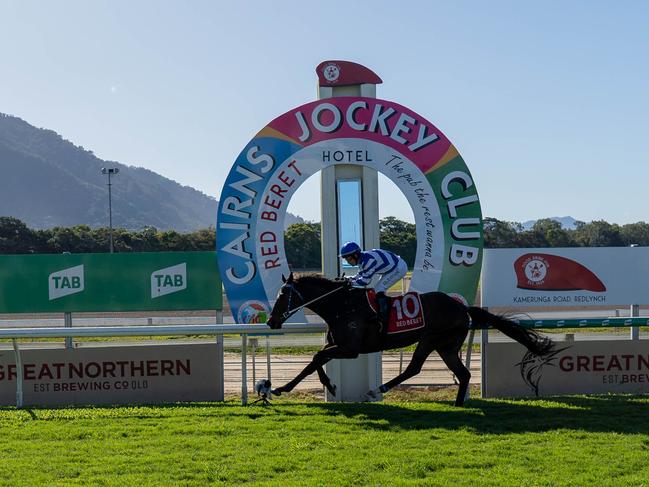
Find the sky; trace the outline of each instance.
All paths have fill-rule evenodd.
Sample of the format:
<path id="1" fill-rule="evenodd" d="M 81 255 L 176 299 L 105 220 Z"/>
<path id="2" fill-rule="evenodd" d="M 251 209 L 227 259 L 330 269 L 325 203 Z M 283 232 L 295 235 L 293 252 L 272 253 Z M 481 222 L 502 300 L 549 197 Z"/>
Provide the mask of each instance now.
<path id="1" fill-rule="evenodd" d="M 477 185 L 483 216 L 518 222 L 553 216 L 571 216 L 581 221 L 601 220 L 621 224 L 649 220 L 649 1 L 521 1 L 337 1 L 218 1 L 62 0 L 55 2 L 27 0 L 0 0 L 0 112 L 17 116 L 35 126 L 51 129 L 102 158 L 151 170 L 217 198 L 237 156 L 257 132 L 277 116 L 317 98 L 316 66 L 324 60 L 343 59 L 366 65 L 383 79 L 376 96 L 406 106 L 435 125 L 460 151 Z M 317 173 L 301 186 L 290 202 L 289 211 L 311 221 L 320 221 L 319 180 Z M 408 203 L 390 180 L 380 177 L 380 215 L 414 221 Z"/>

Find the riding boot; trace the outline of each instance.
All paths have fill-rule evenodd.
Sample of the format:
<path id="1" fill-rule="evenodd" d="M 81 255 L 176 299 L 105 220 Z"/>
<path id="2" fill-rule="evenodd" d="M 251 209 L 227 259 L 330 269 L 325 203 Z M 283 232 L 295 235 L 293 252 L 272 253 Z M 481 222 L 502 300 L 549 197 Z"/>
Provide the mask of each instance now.
<path id="1" fill-rule="evenodd" d="M 384 292 L 376 292 L 376 298 L 379 310 L 378 309 L 377 317 L 382 330 L 386 330 L 389 318 L 388 314 L 389 310 L 389 299 Z"/>

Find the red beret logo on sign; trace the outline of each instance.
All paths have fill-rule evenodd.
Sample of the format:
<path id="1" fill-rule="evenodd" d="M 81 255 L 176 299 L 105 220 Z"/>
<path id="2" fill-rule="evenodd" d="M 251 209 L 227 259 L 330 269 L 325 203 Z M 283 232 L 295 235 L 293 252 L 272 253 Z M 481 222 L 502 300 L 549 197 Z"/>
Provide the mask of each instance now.
<path id="1" fill-rule="evenodd" d="M 337 82 L 339 78 L 340 74 L 340 70 L 339 66 L 333 63 L 328 63 L 323 69 L 323 75 L 328 82 L 333 83 Z"/>
<path id="2" fill-rule="evenodd" d="M 331 61 L 325 61 L 316 67 L 316 72 L 318 76 L 320 86 L 343 86 L 367 84 L 382 84 L 381 78 L 368 68 L 359 64 L 348 61 L 336 60 Z"/>
<path id="3" fill-rule="evenodd" d="M 543 257 L 539 256 L 534 256 L 525 260 L 524 267 L 524 273 L 527 280 L 527 284 L 531 287 L 537 287 L 543 285 L 546 276 L 548 271 L 549 265 Z"/>
<path id="4" fill-rule="evenodd" d="M 549 291 L 562 291 L 583 290 L 595 292 L 606 292 L 606 287 L 600 279 L 591 271 L 580 263 L 562 256 L 535 253 L 533 254 L 525 254 L 516 259 L 514 265 L 517 278 L 517 288 L 522 289 Z"/>

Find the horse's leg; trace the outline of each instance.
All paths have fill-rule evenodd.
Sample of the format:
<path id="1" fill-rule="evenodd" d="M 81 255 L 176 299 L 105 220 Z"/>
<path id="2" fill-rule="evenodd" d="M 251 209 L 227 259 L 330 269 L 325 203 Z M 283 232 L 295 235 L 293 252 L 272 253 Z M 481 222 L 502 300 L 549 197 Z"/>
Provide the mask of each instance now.
<path id="1" fill-rule="evenodd" d="M 331 382 L 324 372 L 322 366 L 332 359 L 341 358 L 356 358 L 359 353 L 340 348 L 337 344 L 325 348 L 316 353 L 312 361 L 292 380 L 285 385 L 272 390 L 272 394 L 280 395 L 284 392 L 290 392 L 296 385 L 313 372 L 318 371 L 321 382 L 325 385 L 331 394 L 335 395 L 335 386 L 331 385 Z M 327 379 L 324 383 L 321 374 Z"/>
<path id="2" fill-rule="evenodd" d="M 294 387 L 306 377 L 314 372 L 326 362 L 322 362 L 322 358 L 319 351 L 313 358 L 311 362 L 293 379 L 284 385 L 276 388 L 271 391 L 274 395 L 280 396 L 283 392 L 289 392 L 294 389 Z"/>
<path id="3" fill-rule="evenodd" d="M 459 379 L 458 393 L 456 399 L 455 406 L 459 407 L 463 407 L 471 375 L 470 371 L 464 365 L 458 354 L 459 350 L 448 350 L 442 351 L 438 350 L 438 353 L 447 366 L 455 375 Z"/>
<path id="4" fill-rule="evenodd" d="M 316 369 L 321 383 L 329 392 L 333 396 L 335 396 L 336 390 L 336 385 L 332 384 L 330 379 L 325 372 L 322 366 L 321 366 Z"/>
<path id="5" fill-rule="evenodd" d="M 413 354 L 411 361 L 403 372 L 391 380 L 375 389 L 370 391 L 366 394 L 372 398 L 374 398 L 380 393 L 385 393 L 387 392 L 404 381 L 420 373 L 423 365 L 426 359 L 434 349 L 434 345 L 432 340 L 424 338 L 418 344 Z"/>
<path id="6" fill-rule="evenodd" d="M 320 382 L 333 396 L 335 396 L 336 386 L 332 384 L 330 379 L 327 375 L 323 367 L 327 363 L 332 359 L 330 357 L 326 357 L 323 361 L 321 365 L 316 368 Z M 333 337 L 329 331 L 328 336 L 328 342 L 323 349 L 326 350 L 338 346 L 333 343 Z"/>

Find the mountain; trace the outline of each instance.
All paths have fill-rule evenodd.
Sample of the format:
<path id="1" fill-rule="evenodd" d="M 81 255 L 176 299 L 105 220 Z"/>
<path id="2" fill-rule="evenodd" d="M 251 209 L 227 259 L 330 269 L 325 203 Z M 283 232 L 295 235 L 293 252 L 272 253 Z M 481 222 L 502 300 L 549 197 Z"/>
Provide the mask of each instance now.
<path id="1" fill-rule="evenodd" d="M 576 227 L 577 220 L 570 216 L 566 216 L 564 217 L 549 217 L 549 219 L 556 221 L 560 223 L 563 229 L 570 230 L 574 230 Z M 522 223 L 522 225 L 524 230 L 530 230 L 536 222 L 538 220 L 530 220 Z"/>
<path id="2" fill-rule="evenodd" d="M 119 172 L 111 182 L 113 226 L 137 231 L 148 225 L 161 230 L 173 230 L 187 232 L 215 226 L 218 202 L 215 198 L 141 167 L 128 166 L 118 162 L 102 160 L 89 151 L 64 139 L 54 131 L 35 127 L 17 117 L 0 113 L 0 216 L 14 216 L 35 229 L 59 226 L 67 227 L 84 224 L 94 227 L 108 227 L 108 196 L 107 177 L 100 172 L 102 167 L 118 168 Z M 286 225 L 304 221 L 300 218 L 287 213 Z"/>

